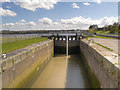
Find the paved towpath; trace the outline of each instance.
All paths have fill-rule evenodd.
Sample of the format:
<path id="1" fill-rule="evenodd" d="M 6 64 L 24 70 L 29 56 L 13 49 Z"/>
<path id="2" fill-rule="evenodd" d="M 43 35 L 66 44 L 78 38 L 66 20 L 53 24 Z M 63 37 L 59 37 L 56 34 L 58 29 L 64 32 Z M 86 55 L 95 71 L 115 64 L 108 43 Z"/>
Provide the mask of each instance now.
<path id="1" fill-rule="evenodd" d="M 94 42 L 98 43 L 102 45 L 112 49 L 114 52 L 118 54 L 119 49 L 118 51 L 118 49 L 119 43 L 120 45 L 120 40 L 116 39 L 109 39 L 95 38 L 88 38 L 90 39 L 94 39 Z M 119 52 L 119 53 L 120 53 L 120 52 Z"/>
<path id="2" fill-rule="evenodd" d="M 96 50 L 103 56 L 108 59 L 111 63 L 115 64 L 115 66 L 119 67 L 120 63 L 120 56 L 118 56 L 118 51 L 119 53 L 120 54 L 118 46 L 119 46 L 120 40 L 116 39 L 109 39 L 95 38 L 89 38 L 89 40 L 92 39 L 94 40 L 95 43 L 94 43 L 92 43 L 92 42 L 88 45 L 92 47 Z M 109 48 L 113 50 L 114 51 L 111 51 L 96 44 L 95 44 L 96 42 L 97 44 L 98 43 Z M 84 39 L 83 41 L 87 43 L 88 43 L 88 41 Z"/>

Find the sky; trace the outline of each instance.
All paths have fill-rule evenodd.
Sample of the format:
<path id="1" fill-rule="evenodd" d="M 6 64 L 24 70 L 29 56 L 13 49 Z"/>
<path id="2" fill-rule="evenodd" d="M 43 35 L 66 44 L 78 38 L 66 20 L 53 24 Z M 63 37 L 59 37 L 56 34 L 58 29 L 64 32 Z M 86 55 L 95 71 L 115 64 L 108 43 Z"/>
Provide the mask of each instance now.
<path id="1" fill-rule="evenodd" d="M 96 24 L 100 27 L 107 25 L 113 24 L 114 22 L 118 22 L 118 2 L 102 2 L 99 0 L 92 0 L 95 2 L 58 2 L 58 0 L 19 0 L 21 1 L 17 0 L 19 2 L 12 2 L 9 0 L 1 0 L 0 3 L 0 17 L 2 18 L 2 22 L 0 22 L 0 26 L 1 30 L 59 30 L 78 29 L 82 29 L 86 30 L 88 29 L 90 25 Z"/>

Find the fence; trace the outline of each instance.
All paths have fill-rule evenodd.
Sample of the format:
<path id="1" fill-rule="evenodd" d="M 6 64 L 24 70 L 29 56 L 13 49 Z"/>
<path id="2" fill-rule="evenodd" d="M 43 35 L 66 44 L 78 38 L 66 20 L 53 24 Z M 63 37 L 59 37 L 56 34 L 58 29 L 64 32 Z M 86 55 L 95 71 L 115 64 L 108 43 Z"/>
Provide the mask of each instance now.
<path id="1" fill-rule="evenodd" d="M 99 35 L 110 36 L 120 36 L 117 34 L 96 34 Z"/>
<path id="2" fill-rule="evenodd" d="M 96 34 L 99 36 L 111 37 L 116 38 L 120 38 L 120 35 L 118 34 Z"/>

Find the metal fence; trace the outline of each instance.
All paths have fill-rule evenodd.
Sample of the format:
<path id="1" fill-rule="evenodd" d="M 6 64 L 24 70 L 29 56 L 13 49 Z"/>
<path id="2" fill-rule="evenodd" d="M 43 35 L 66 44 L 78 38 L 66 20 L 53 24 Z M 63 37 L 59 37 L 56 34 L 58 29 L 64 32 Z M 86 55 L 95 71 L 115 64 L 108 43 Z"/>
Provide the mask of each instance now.
<path id="1" fill-rule="evenodd" d="M 120 35 L 118 34 L 96 34 L 99 36 L 111 37 L 116 38 L 120 38 Z"/>
<path id="2" fill-rule="evenodd" d="M 116 34 L 96 34 L 99 35 L 110 36 L 114 36 L 118 37 L 120 35 Z"/>

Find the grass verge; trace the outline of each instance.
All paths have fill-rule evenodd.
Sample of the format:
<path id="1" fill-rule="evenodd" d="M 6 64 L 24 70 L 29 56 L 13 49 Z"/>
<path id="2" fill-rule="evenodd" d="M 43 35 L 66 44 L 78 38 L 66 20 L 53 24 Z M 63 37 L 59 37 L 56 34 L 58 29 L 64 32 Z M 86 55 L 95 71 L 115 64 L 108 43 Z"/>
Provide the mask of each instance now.
<path id="1" fill-rule="evenodd" d="M 2 47 L 2 50 L 0 50 L 0 54 L 5 53 L 7 53 L 13 51 L 17 49 L 23 48 L 27 46 L 32 44 L 41 42 L 49 39 L 45 37 L 40 37 L 38 38 L 28 39 L 24 40 L 20 40 L 11 42 L 5 43 L 0 44 L 0 47 Z"/>

